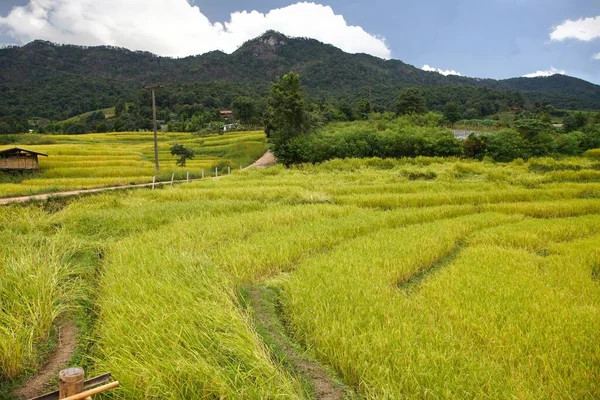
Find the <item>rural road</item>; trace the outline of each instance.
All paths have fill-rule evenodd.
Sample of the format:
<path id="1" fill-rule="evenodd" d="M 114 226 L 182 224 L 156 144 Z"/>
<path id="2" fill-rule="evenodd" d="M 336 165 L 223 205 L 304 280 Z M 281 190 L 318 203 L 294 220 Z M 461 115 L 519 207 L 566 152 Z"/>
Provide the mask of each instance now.
<path id="1" fill-rule="evenodd" d="M 45 200 L 56 197 L 69 197 L 84 194 L 89 194 L 98 193 L 106 191 L 127 189 L 152 187 L 153 183 L 145 183 L 147 184 L 127 185 L 117 186 L 97 188 L 68 191 L 48 193 L 26 196 L 3 198 L 0 199 L 0 206 L 33 201 Z M 269 150 L 258 160 L 243 170 L 247 170 L 253 168 L 265 168 L 276 163 L 275 155 Z M 156 186 L 171 184 L 170 180 L 165 182 L 156 182 Z M 174 181 L 174 183 L 184 183 L 188 181 L 184 180 L 182 181 Z M 198 181 L 198 179 L 189 181 Z"/>

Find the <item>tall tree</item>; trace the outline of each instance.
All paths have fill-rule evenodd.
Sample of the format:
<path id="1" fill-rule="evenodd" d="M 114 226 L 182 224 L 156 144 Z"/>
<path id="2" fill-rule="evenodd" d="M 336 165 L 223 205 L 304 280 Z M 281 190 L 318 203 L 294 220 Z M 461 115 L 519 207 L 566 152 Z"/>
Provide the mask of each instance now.
<path id="1" fill-rule="evenodd" d="M 241 96 L 235 98 L 232 103 L 232 108 L 235 118 L 239 120 L 243 124 L 248 124 L 255 120 L 257 111 L 256 106 L 254 102 L 251 98 L 245 96 Z"/>
<path id="2" fill-rule="evenodd" d="M 300 76 L 294 72 L 290 72 L 277 81 L 272 85 L 269 100 L 269 107 L 265 130 L 273 145 L 273 150 L 278 159 L 287 166 L 295 163 L 300 157 L 299 151 L 302 151 L 296 140 L 310 132 L 311 127 L 307 104 L 300 83 Z"/>
<path id="3" fill-rule="evenodd" d="M 396 111 L 398 115 L 423 114 L 427 112 L 427 110 L 425 98 L 421 92 L 418 88 L 409 88 L 400 94 L 396 104 Z"/>
<path id="4" fill-rule="evenodd" d="M 444 106 L 443 113 L 445 119 L 453 125 L 458 121 L 461 119 L 461 112 L 459 104 L 455 102 L 449 102 Z"/>
<path id="5" fill-rule="evenodd" d="M 364 99 L 359 100 L 356 105 L 356 113 L 360 119 L 365 120 L 369 119 L 372 110 L 371 103 L 368 99 L 362 98 Z"/>

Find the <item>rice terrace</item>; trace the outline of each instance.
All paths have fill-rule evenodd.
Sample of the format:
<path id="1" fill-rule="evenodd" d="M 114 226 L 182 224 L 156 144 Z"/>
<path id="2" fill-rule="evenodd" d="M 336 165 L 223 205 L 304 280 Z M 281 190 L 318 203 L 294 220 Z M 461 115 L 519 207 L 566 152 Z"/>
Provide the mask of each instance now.
<path id="1" fill-rule="evenodd" d="M 5 33 L 21 44 L 0 47 L 0 400 L 157 399 L 600 399 L 600 86 L 557 70 L 507 79 L 472 78 L 426 65 L 420 68 L 371 52 L 336 47 L 340 37 L 388 46 L 382 38 L 347 23 L 327 5 L 296 3 L 268 13 L 237 13 L 229 24 L 210 26 L 219 31 L 215 41 L 231 37 L 237 42 L 173 56 L 163 52 L 187 49 L 185 41 L 152 36 L 157 54 L 114 46 L 125 42 L 91 41 L 92 47 L 53 43 L 39 30 L 40 39 L 26 44 L 11 24 L 38 29 L 21 17 L 58 25 L 71 3 L 16 0 L 6 18 L 0 6 L 0 41 Z M 115 16 L 105 25 L 91 3 L 81 0 L 77 6 L 90 12 L 60 34 L 86 45 L 91 34 L 77 31 L 88 24 L 112 37 L 125 31 L 144 43 L 138 24 L 126 30 Z M 332 39 L 296 38 L 272 30 L 271 18 L 282 18 L 291 31 L 307 9 L 317 26 L 331 13 L 325 34 L 340 24 L 348 30 Z M 189 31 L 198 46 L 197 20 L 172 17 L 175 2 L 190 19 L 201 9 L 183 0 L 155 0 L 164 5 L 160 20 L 170 32 Z M 258 28 L 233 28 L 248 18 L 267 27 L 259 38 L 244 37 Z M 564 39 L 550 39 L 544 53 Z M 464 25 L 471 35 L 484 34 Z"/>

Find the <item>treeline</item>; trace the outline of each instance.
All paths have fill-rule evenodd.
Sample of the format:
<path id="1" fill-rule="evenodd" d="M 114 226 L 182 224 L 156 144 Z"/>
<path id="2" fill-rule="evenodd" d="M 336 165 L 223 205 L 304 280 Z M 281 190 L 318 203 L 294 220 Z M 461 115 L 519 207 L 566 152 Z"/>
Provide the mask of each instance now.
<path id="1" fill-rule="evenodd" d="M 472 158 L 481 160 L 487 157 L 497 162 L 508 162 L 519 158 L 526 159 L 534 157 L 570 155 L 575 156 L 580 155 L 589 149 L 600 148 L 600 122 L 588 130 L 561 133 L 549 128 L 532 135 L 527 130 L 507 129 L 479 134 L 473 134 L 465 140 L 456 139 L 450 129 L 433 125 L 421 125 L 425 119 L 403 116 L 393 120 L 381 120 L 382 116 L 375 114 L 370 121 L 333 124 L 314 132 L 291 139 L 277 154 L 286 165 L 302 163 L 318 163 L 336 158 L 363 158 L 367 157 L 396 158 L 424 156 L 441 157 L 451 156 Z"/>
<path id="2" fill-rule="evenodd" d="M 396 113 L 369 113 L 369 102 L 361 102 L 358 107 L 363 118 L 369 120 L 350 123 L 330 124 L 323 128 L 319 126 L 320 120 L 315 117 L 315 110 L 304 96 L 298 74 L 290 73 L 274 84 L 270 96 L 266 131 L 273 145 L 273 149 L 279 160 L 288 166 L 301 163 L 317 163 L 336 158 L 376 157 L 389 158 L 428 156 L 453 156 L 480 159 L 488 157 L 496 161 L 506 162 L 519 158 L 565 155 L 579 155 L 589 149 L 600 147 L 600 113 L 595 115 L 582 113 L 566 114 L 563 128 L 557 129 L 549 121 L 548 113 L 554 112 L 552 108 L 545 107 L 533 112 L 523 113 L 515 121 L 512 128 L 481 134 L 473 134 L 465 141 L 458 140 L 447 126 L 463 117 L 459 104 L 452 102 L 446 104 L 443 114 L 427 112 L 426 100 L 419 89 L 413 88 L 401 92 L 395 105 Z"/>

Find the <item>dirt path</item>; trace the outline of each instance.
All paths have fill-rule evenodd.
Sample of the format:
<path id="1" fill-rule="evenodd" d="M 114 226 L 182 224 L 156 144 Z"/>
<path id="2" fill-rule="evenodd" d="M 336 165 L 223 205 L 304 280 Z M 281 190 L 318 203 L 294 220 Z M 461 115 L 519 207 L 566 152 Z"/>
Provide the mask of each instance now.
<path id="1" fill-rule="evenodd" d="M 51 356 L 48 362 L 36 374 L 32 379 L 28 381 L 20 388 L 15 391 L 15 395 L 19 398 L 28 399 L 43 394 L 45 387 L 51 379 L 57 376 L 60 371 L 71 359 L 77 344 L 77 328 L 74 322 L 69 320 L 65 320 L 59 324 L 58 331 L 58 346 Z"/>
<path id="2" fill-rule="evenodd" d="M 333 379 L 330 373 L 319 364 L 299 352 L 291 340 L 285 333 L 285 329 L 278 315 L 278 295 L 275 290 L 262 286 L 246 287 L 250 307 L 254 311 L 253 316 L 260 335 L 276 357 L 283 363 L 288 365 L 303 378 L 310 383 L 314 391 L 314 398 L 318 400 L 340 400 L 352 397 L 352 392 Z"/>
<path id="3" fill-rule="evenodd" d="M 254 168 L 265 168 L 275 164 L 276 162 L 276 158 L 274 154 L 273 154 L 271 150 L 268 150 L 262 157 L 252 164 L 244 169 L 245 170 L 246 170 Z"/>
<path id="4" fill-rule="evenodd" d="M 4 198 L 0 198 L 0 206 L 18 203 L 24 203 L 32 201 L 46 200 L 53 197 L 70 197 L 85 194 L 89 194 L 98 193 L 106 191 L 127 189 L 136 188 L 143 188 L 152 187 L 153 183 L 145 183 L 147 184 L 127 185 L 106 187 L 57 192 L 34 195 L 14 197 Z M 243 170 L 247 170 L 253 168 L 265 168 L 276 163 L 275 155 L 269 150 L 258 160 Z M 165 182 L 156 182 L 157 187 L 158 186 L 171 184 L 170 180 Z M 189 181 L 184 180 L 182 181 L 174 181 L 174 183 L 185 183 Z M 199 179 L 193 179 L 189 182 L 201 180 Z"/>
<path id="5" fill-rule="evenodd" d="M 17 197 L 1 198 L 0 201 L 0 206 L 18 203 L 25 203 L 31 201 L 42 200 L 46 200 L 53 197 L 69 197 L 84 194 L 100 193 L 106 191 L 127 189 L 152 187 L 153 183 L 146 183 L 148 184 L 127 185 L 97 188 L 48 193 L 35 195 Z M 156 186 L 162 186 L 170 184 L 172 182 L 169 181 L 165 182 L 156 182 Z M 174 183 L 184 183 L 188 181 L 174 181 Z M 189 180 L 193 182 L 197 180 Z"/>

